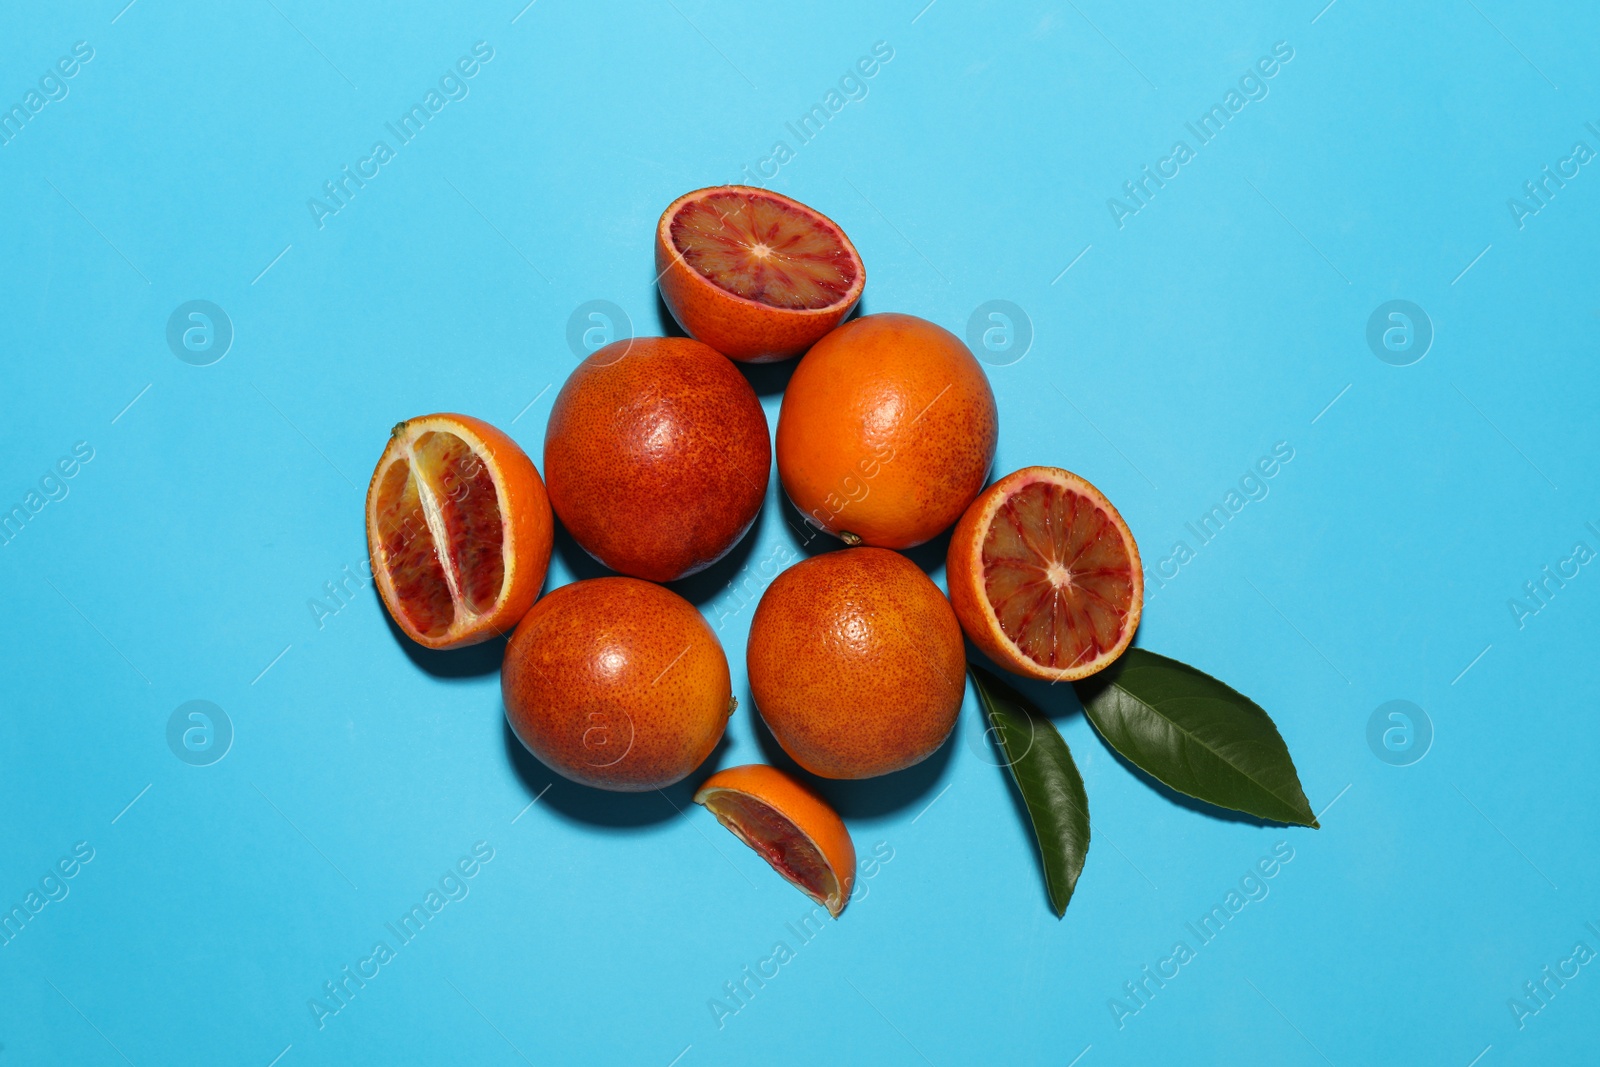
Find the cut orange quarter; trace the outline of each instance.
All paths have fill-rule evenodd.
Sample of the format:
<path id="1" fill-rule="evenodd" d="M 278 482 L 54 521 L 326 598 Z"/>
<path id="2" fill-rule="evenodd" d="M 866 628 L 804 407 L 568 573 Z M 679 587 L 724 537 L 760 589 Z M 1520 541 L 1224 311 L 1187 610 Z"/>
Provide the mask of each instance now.
<path id="1" fill-rule="evenodd" d="M 511 630 L 533 605 L 543 584 L 552 547 L 553 519 L 546 491 L 533 462 L 506 434 L 481 420 L 457 414 L 434 414 L 396 424 L 369 484 L 366 506 L 366 527 L 373 577 L 389 614 L 406 634 L 427 648 L 444 649 L 474 644 Z"/>
<path id="2" fill-rule="evenodd" d="M 953 607 L 967 636 L 1001 667 L 1020 675 L 1053 681 L 1067 681 L 1088 677 L 1113 662 L 1130 644 L 1142 613 L 1143 577 L 1137 545 L 1125 521 L 1101 492 L 1081 477 L 1056 467 L 1034 466 L 1011 473 L 980 494 L 956 525 L 947 555 L 947 582 Z"/>
<path id="3" fill-rule="evenodd" d="M 711 811 L 724 826 L 763 857 L 780 874 L 837 918 L 849 900 L 855 878 L 856 852 L 845 825 L 836 812 L 810 790 L 776 768 L 765 765 L 746 765 L 723 770 L 711 776 L 696 793 L 693 799 Z"/>
<path id="4" fill-rule="evenodd" d="M 739 362 L 770 362 L 798 355 L 841 322 L 860 299 L 866 272 L 857 251 L 837 224 L 808 206 L 781 194 L 748 186 L 730 185 L 697 190 L 675 200 L 662 214 L 656 233 L 656 265 L 663 299 L 679 324 L 694 338 Z"/>

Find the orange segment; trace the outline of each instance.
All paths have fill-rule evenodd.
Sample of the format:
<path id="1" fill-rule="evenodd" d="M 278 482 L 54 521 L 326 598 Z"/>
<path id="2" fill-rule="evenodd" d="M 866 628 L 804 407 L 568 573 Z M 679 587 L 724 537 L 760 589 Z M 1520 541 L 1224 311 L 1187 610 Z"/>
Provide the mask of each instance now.
<path id="1" fill-rule="evenodd" d="M 843 230 L 820 212 L 781 194 L 749 186 L 729 185 L 696 190 L 678 198 L 664 210 L 656 232 L 656 265 L 662 298 L 686 333 L 738 362 L 769 362 L 798 355 L 839 324 L 857 304 L 865 283 L 865 266 Z"/>
<path id="2" fill-rule="evenodd" d="M 1058 468 L 1029 467 L 1007 476 L 980 495 L 957 525 L 949 550 L 947 571 L 952 603 L 967 635 L 997 663 L 1018 674 L 1050 680 L 1071 680 L 1091 675 L 1113 661 L 1130 644 L 1142 610 L 1142 571 L 1136 544 L 1125 522 L 1103 494 L 1082 478 Z"/>
<path id="3" fill-rule="evenodd" d="M 453 598 L 426 519 L 421 488 L 410 463 L 403 458 L 390 464 L 376 484 L 375 511 L 376 527 L 393 600 L 384 597 L 404 628 L 420 632 L 419 640 L 440 638 L 447 631 L 455 613 Z"/>
<path id="4" fill-rule="evenodd" d="M 531 607 L 543 583 L 552 543 L 553 521 L 543 484 L 532 462 L 510 438 L 489 424 L 466 416 L 442 414 L 412 419 L 397 425 L 373 475 L 367 499 L 367 531 L 374 578 L 389 613 L 408 636 L 430 648 L 453 648 L 482 641 L 510 629 Z"/>
<path id="5" fill-rule="evenodd" d="M 838 229 L 814 213 L 801 211 L 772 196 L 750 190 L 727 189 L 686 204 L 673 218 L 670 229 L 674 247 L 697 272 L 737 296 L 781 308 L 816 309 L 834 305 L 849 292 L 858 274 L 857 264 Z"/>
<path id="6" fill-rule="evenodd" d="M 693 798 L 713 813 L 734 835 L 760 854 L 775 870 L 837 918 L 849 900 L 855 877 L 855 849 L 843 822 L 834 810 L 808 789 L 776 768 L 765 765 L 747 765 L 719 771 L 705 782 Z"/>

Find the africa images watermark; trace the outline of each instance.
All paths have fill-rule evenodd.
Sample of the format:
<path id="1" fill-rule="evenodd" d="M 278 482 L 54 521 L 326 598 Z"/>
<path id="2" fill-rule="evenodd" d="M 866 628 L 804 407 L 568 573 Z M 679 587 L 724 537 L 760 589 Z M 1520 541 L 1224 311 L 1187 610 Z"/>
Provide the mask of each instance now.
<path id="1" fill-rule="evenodd" d="M 63 55 L 36 80 L 36 88 L 27 89 L 18 103 L 6 108 L 0 104 L 0 146 L 8 146 L 22 131 L 27 124 L 50 104 L 65 100 L 71 91 L 68 81 L 76 76 L 95 57 L 95 49 L 86 41 L 78 41 L 72 47 L 70 55 Z"/>
<path id="2" fill-rule="evenodd" d="M 1553 170 L 1550 164 L 1543 165 L 1537 178 L 1524 181 L 1522 194 L 1507 199 L 1507 208 L 1518 231 L 1525 229 L 1527 219 L 1537 215 L 1554 200 L 1559 191 L 1565 188 L 1568 182 L 1578 177 L 1583 166 L 1596 158 L 1597 153 L 1587 142 L 1580 140 L 1575 142 L 1567 155 L 1557 160 Z M 1593 122 L 1586 122 L 1585 126 L 1596 138 L 1600 138 L 1600 128 Z"/>
<path id="3" fill-rule="evenodd" d="M 1584 540 L 1576 540 L 1569 554 L 1557 558 L 1555 563 L 1543 565 L 1535 577 L 1524 582 L 1522 593 L 1507 600 L 1508 609 L 1519 631 L 1526 628 L 1528 620 L 1549 606 L 1558 593 L 1569 583 L 1580 576 L 1582 568 L 1596 558 L 1596 552 Z M 1600 538 L 1600 526 L 1588 521 L 1585 525 L 1589 532 Z"/>
<path id="4" fill-rule="evenodd" d="M 1570 982 L 1579 976 L 1582 968 L 1595 959 L 1597 954 L 1585 941 L 1578 940 L 1568 955 L 1542 967 L 1536 979 L 1524 981 L 1522 993 L 1507 999 L 1507 1004 L 1518 1031 L 1526 1029 L 1527 1021 L 1543 1012 Z M 1600 927 L 1589 921 L 1586 925 L 1589 932 L 1600 935 Z"/>
<path id="5" fill-rule="evenodd" d="M 348 1008 L 355 997 L 382 973 L 382 969 L 394 961 L 400 949 L 410 944 L 450 903 L 464 900 L 470 892 L 470 883 L 495 856 L 495 850 L 488 842 L 480 840 L 472 845 L 470 855 L 463 855 L 437 879 L 437 885 L 428 887 L 420 903 L 413 905 L 397 919 L 383 925 L 389 936 L 377 939 L 367 955 L 357 960 L 353 968 L 348 964 L 343 965 L 333 978 L 324 982 L 321 993 L 307 1000 L 307 1006 L 318 1030 L 324 1029 L 328 1019 Z"/>
<path id="6" fill-rule="evenodd" d="M 758 602 L 766 587 L 785 569 L 798 558 L 798 553 L 786 542 L 780 542 L 756 564 L 746 564 L 739 573 L 711 603 L 714 627 L 720 632 L 725 624 L 739 617 L 745 609 Z"/>
<path id="7" fill-rule="evenodd" d="M 1193 536 L 1195 543 L 1193 547 L 1184 539 L 1175 540 L 1167 555 L 1155 561 L 1153 566 L 1145 568 L 1147 579 L 1154 579 L 1154 588 L 1162 588 L 1181 573 L 1181 568 L 1196 559 L 1198 551 L 1216 538 L 1233 518 L 1240 514 L 1249 503 L 1265 500 L 1270 493 L 1269 480 L 1276 477 L 1295 456 L 1294 447 L 1286 441 L 1275 442 L 1270 454 L 1263 455 L 1238 479 L 1237 488 L 1230 487 L 1223 495 L 1220 503 L 1214 504 L 1196 520 L 1185 524 L 1185 531 Z"/>
<path id="8" fill-rule="evenodd" d="M 798 950 L 811 943 L 828 926 L 827 911 L 820 905 L 815 905 L 797 920 L 783 924 L 794 945 L 786 939 L 776 940 L 768 953 L 753 964 L 745 964 L 735 978 L 724 982 L 721 993 L 707 1000 L 707 1007 L 718 1030 L 725 1029 L 728 1020 L 748 1008 L 758 994 L 782 973 L 782 969 L 797 958 Z M 851 897 L 851 907 L 858 908 L 870 894 L 870 883 L 895 856 L 895 850 L 886 840 L 874 843 L 870 856 L 863 856 L 857 863 L 857 878 Z"/>
<path id="9" fill-rule="evenodd" d="M 326 621 L 356 603 L 357 598 L 373 581 L 371 557 L 363 556 L 353 568 L 350 564 L 343 565 L 336 580 L 331 579 L 323 583 L 322 592 L 317 596 L 308 598 L 306 603 L 309 612 L 319 631 L 325 629 Z"/>
<path id="10" fill-rule="evenodd" d="M 1167 985 L 1182 973 L 1182 969 L 1197 958 L 1199 950 L 1216 939 L 1233 919 L 1250 903 L 1264 901 L 1270 893 L 1269 881 L 1277 876 L 1295 857 L 1295 849 L 1284 840 L 1275 844 L 1270 855 L 1262 857 L 1240 877 L 1236 888 L 1230 888 L 1221 902 L 1213 906 L 1195 922 L 1184 923 L 1195 943 L 1193 948 L 1185 939 L 1177 940 L 1167 955 L 1152 965 L 1143 965 L 1137 977 L 1124 983 L 1124 994 L 1108 999 L 1108 1008 L 1118 1029 L 1125 1029 L 1127 1019 L 1141 1013 Z"/>
<path id="11" fill-rule="evenodd" d="M 48 504 L 64 500 L 70 492 L 69 482 L 95 457 L 95 449 L 85 440 L 80 440 L 72 446 L 70 455 L 63 455 L 45 470 L 38 480 L 37 489 L 30 487 L 22 497 L 21 502 L 6 509 L 0 503 L 0 546 L 9 546 Z"/>
<path id="12" fill-rule="evenodd" d="M 1125 220 L 1149 206 L 1158 191 L 1181 173 L 1181 168 L 1196 158 L 1199 150 L 1216 138 L 1233 118 L 1241 113 L 1249 103 L 1266 99 L 1270 91 L 1268 83 L 1295 57 L 1295 51 L 1285 40 L 1272 45 L 1271 55 L 1262 57 L 1237 80 L 1237 88 L 1228 89 L 1220 103 L 1214 104 L 1196 120 L 1185 123 L 1185 127 L 1196 143 L 1193 148 L 1185 139 L 1176 140 L 1167 155 L 1153 165 L 1142 165 L 1140 175 L 1122 184 L 1126 199 L 1109 198 L 1106 206 L 1118 230 L 1125 228 Z"/>
<path id="13" fill-rule="evenodd" d="M 318 230 L 324 229 L 328 217 L 336 215 L 351 204 L 360 190 L 379 176 L 382 167 L 397 157 L 397 149 L 408 144 L 423 131 L 429 121 L 443 111 L 449 102 L 465 100 L 471 91 L 468 84 L 495 55 L 494 48 L 482 40 L 472 46 L 470 55 L 463 55 L 439 77 L 436 88 L 430 87 L 419 102 L 404 110 L 396 121 L 384 123 L 395 142 L 394 148 L 384 139 L 375 141 L 366 157 L 359 159 L 354 165 L 344 164 L 336 177 L 324 183 L 322 195 L 307 199 L 307 208 Z"/>
<path id="14" fill-rule="evenodd" d="M 70 891 L 69 881 L 76 877 L 84 867 L 95 858 L 95 850 L 87 840 L 74 843 L 70 854 L 62 856 L 38 881 L 36 888 L 30 887 L 21 902 L 0 913 L 0 946 L 7 946 L 50 904 L 65 900 Z"/>
<path id="15" fill-rule="evenodd" d="M 799 149 L 814 140 L 834 117 L 843 112 L 848 104 L 864 102 L 870 90 L 869 82 L 896 56 L 893 47 L 886 41 L 880 40 L 873 43 L 870 55 L 863 55 L 837 79 L 835 86 L 830 86 L 819 102 L 814 103 L 795 120 L 785 123 L 785 127 L 795 140 L 794 146 L 782 139 L 775 141 L 770 151 L 752 166 L 746 163 L 740 170 L 740 181 L 762 188 L 778 175 L 782 167 L 793 161 Z"/>
<path id="16" fill-rule="evenodd" d="M 322 594 L 307 599 L 306 606 L 319 631 L 325 629 L 327 620 L 355 603 L 357 596 L 374 581 L 373 561 L 369 555 L 361 557 L 356 565 L 344 564 L 337 578 L 323 582 Z M 457 508 L 462 507 L 475 488 L 494 492 L 482 459 L 475 453 L 469 453 L 457 466 L 448 467 L 441 476 L 424 480 L 425 492 L 433 498 L 435 508 L 442 508 L 447 500 Z M 423 533 L 433 545 L 439 543 L 445 534 L 442 524 L 437 532 L 427 525 L 427 508 L 406 515 L 398 525 L 384 524 L 384 548 L 390 559 L 401 557 L 414 538 Z"/>

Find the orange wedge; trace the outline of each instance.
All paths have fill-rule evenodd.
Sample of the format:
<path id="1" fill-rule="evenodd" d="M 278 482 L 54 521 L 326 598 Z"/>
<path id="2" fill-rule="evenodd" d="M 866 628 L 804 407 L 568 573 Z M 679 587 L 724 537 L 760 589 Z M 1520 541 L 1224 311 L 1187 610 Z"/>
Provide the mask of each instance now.
<path id="1" fill-rule="evenodd" d="M 951 601 L 965 634 L 997 664 L 1020 675 L 1052 681 L 1071 681 L 1092 675 L 1120 656 L 1132 640 L 1142 614 L 1143 576 L 1137 545 L 1126 522 L 1099 489 L 1077 475 L 1055 467 L 1034 466 L 1011 473 L 980 494 L 956 525 L 947 554 L 947 582 Z"/>
<path id="2" fill-rule="evenodd" d="M 511 630 L 535 602 L 544 580 L 552 548 L 553 519 L 545 488 L 531 460 L 506 434 L 481 420 L 457 414 L 434 414 L 396 424 L 370 482 L 366 506 L 366 528 L 373 576 L 388 612 L 406 634 L 429 649 L 448 649 L 480 642 Z"/>
<path id="3" fill-rule="evenodd" d="M 733 834 L 760 854 L 776 871 L 837 918 L 848 902 L 855 878 L 856 856 L 849 833 L 839 815 L 814 793 L 779 770 L 768 765 L 746 765 L 718 771 L 703 784 L 692 799 L 712 812 Z"/>

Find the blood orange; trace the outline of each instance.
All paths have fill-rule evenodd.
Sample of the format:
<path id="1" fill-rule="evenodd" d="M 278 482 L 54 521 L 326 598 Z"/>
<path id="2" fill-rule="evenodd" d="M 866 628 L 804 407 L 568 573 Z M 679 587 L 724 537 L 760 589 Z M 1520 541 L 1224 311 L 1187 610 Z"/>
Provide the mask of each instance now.
<path id="1" fill-rule="evenodd" d="M 860 779 L 891 773 L 919 763 L 943 745 L 955 723 L 965 691 L 965 662 L 961 628 L 947 599 L 919 567 L 897 552 L 869 546 L 831 551 L 803 560 L 779 574 L 763 595 L 752 618 L 746 651 L 748 679 L 759 713 L 781 747 L 804 769 L 823 778 Z"/>
<path id="2" fill-rule="evenodd" d="M 756 392 L 738 369 L 706 344 L 685 338 L 633 338 L 603 347 L 581 363 L 567 379 L 554 402 L 545 433 L 544 464 L 551 502 L 565 527 L 585 550 L 613 570 L 652 581 L 668 582 L 699 572 L 725 556 L 754 524 L 769 483 L 771 452 L 767 422 Z"/>
<path id="3" fill-rule="evenodd" d="M 778 469 L 784 490 L 807 522 L 850 543 L 901 549 L 924 543 L 953 525 L 982 489 L 998 444 L 998 411 L 985 371 L 960 339 L 933 323 L 906 314 L 882 313 L 859 317 L 831 332 L 806 353 L 792 375 L 782 402 L 776 440 Z"/>
<path id="4" fill-rule="evenodd" d="M 692 603 L 660 585 L 632 578 L 606 577 L 574 582 L 554 590 L 527 613 L 508 644 L 502 668 L 502 694 L 508 723 L 524 745 L 550 768 L 578 783 L 615 791 L 645 791 L 669 786 L 691 773 L 714 749 L 735 706 L 727 660 L 714 631 Z"/>
<path id="5" fill-rule="evenodd" d="M 859 300 L 866 276 L 861 259 L 841 228 L 819 212 L 783 195 L 752 187 L 733 185 L 696 190 L 675 200 L 662 215 L 656 233 L 656 262 L 663 299 L 685 332 L 739 362 L 773 362 L 799 354 L 843 320 Z"/>
<path id="6" fill-rule="evenodd" d="M 775 768 L 763 765 L 746 765 L 719 771 L 705 782 L 693 798 L 712 812 L 723 825 L 768 861 L 776 871 L 838 918 L 852 892 L 856 866 L 855 850 L 846 826 L 834 810 L 807 788 Z"/>
<path id="7" fill-rule="evenodd" d="M 1142 612 L 1143 580 L 1138 548 L 1128 526 L 1104 495 L 1083 478 L 1059 468 L 1036 466 L 1016 471 L 994 484 L 975 500 L 955 527 L 947 558 L 947 579 L 952 603 L 966 635 L 996 663 L 1016 674 L 1053 681 L 1079 679 L 1095 673 L 1117 658 L 1130 644 Z"/>
<path id="8" fill-rule="evenodd" d="M 444 649 L 476 643 L 511 629 L 532 606 L 543 583 L 552 547 L 553 520 L 546 490 L 531 460 L 506 434 L 481 420 L 456 414 L 434 414 L 396 424 L 370 482 L 366 505 L 366 527 L 373 576 L 386 607 L 406 635 L 429 648 Z"/>

